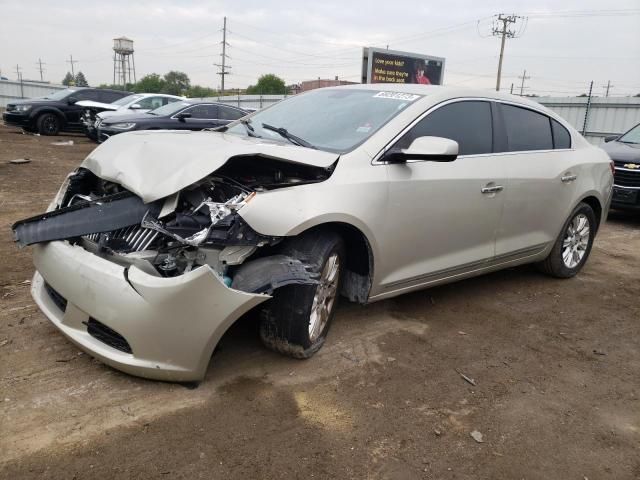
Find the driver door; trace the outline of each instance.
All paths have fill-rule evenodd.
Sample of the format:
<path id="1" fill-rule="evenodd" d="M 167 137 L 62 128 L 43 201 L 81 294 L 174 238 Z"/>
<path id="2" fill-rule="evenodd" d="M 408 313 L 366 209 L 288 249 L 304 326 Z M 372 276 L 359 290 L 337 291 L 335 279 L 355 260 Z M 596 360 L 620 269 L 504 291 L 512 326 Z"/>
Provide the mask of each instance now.
<path id="1" fill-rule="evenodd" d="M 450 162 L 410 160 L 405 163 L 387 164 L 389 184 L 389 203 L 386 217 L 388 225 L 384 251 L 389 253 L 382 260 L 383 277 L 381 281 L 382 293 L 415 288 L 458 276 L 488 266 L 495 256 L 495 243 L 503 208 L 504 196 L 501 190 L 506 180 L 506 171 L 503 160 L 492 155 L 494 139 L 491 102 L 478 100 L 456 100 L 437 107 L 408 130 L 391 148 L 407 148 L 417 137 L 430 136 L 449 138 L 459 143 L 459 157 Z"/>

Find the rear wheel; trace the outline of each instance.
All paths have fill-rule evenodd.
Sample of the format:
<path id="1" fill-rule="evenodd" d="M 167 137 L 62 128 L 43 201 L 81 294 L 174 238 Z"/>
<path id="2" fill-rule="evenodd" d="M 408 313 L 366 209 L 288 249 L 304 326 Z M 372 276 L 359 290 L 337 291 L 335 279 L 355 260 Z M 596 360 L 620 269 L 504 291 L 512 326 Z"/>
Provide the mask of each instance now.
<path id="1" fill-rule="evenodd" d="M 37 124 L 38 131 L 41 135 L 54 136 L 58 134 L 60 129 L 60 121 L 58 117 L 54 114 L 50 113 L 44 113 L 38 117 Z"/>
<path id="2" fill-rule="evenodd" d="M 574 210 L 566 222 L 549 255 L 546 259 L 537 265 L 545 273 L 558 278 L 570 278 L 577 274 L 585 264 L 590 254 L 596 230 L 596 218 L 593 210 L 587 203 L 580 203 Z"/>
<path id="3" fill-rule="evenodd" d="M 260 329 L 260 335 L 265 346 L 280 353 L 297 358 L 309 358 L 323 346 L 335 311 L 339 295 L 342 275 L 345 263 L 345 246 L 340 236 L 332 232 L 309 232 L 287 242 L 281 252 L 310 265 L 309 270 L 317 275 L 318 285 L 291 285 L 279 288 L 274 293 L 273 298 L 263 312 Z"/>

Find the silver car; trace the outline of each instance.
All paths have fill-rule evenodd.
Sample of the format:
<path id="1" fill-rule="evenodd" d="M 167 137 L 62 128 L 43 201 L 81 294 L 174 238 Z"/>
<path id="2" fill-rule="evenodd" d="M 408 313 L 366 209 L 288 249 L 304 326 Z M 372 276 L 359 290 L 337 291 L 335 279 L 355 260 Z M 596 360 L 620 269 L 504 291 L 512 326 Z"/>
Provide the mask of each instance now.
<path id="1" fill-rule="evenodd" d="M 221 131 L 141 131 L 118 135 L 95 149 L 67 179 L 46 213 L 17 223 L 12 227 L 19 245 L 32 245 L 36 271 L 31 292 L 37 304 L 55 325 L 78 346 L 113 367 L 137 375 L 163 380 L 194 381 L 203 379 L 216 343 L 235 320 L 253 308 L 260 308 L 260 336 L 267 347 L 296 358 L 310 358 L 325 342 L 339 295 L 362 304 L 520 264 L 537 263 L 544 272 L 563 279 L 576 275 L 587 261 L 597 230 L 608 214 L 613 179 L 611 161 L 603 151 L 590 145 L 564 120 L 538 104 L 519 97 L 484 91 L 415 85 L 376 84 L 320 89 L 293 97 L 230 124 Z"/>

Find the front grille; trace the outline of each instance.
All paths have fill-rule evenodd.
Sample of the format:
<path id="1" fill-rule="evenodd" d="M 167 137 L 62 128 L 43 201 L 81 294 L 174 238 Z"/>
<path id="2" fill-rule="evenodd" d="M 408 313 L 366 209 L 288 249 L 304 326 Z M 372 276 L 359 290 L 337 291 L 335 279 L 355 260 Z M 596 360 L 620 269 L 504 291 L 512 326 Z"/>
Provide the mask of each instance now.
<path id="1" fill-rule="evenodd" d="M 615 185 L 631 187 L 640 187 L 640 169 L 635 171 L 627 170 L 623 170 L 617 167 L 616 167 L 614 175 L 614 183 Z"/>
<path id="2" fill-rule="evenodd" d="M 131 354 L 132 350 L 128 342 L 123 336 L 97 320 L 93 318 L 89 318 L 88 322 L 84 322 L 87 327 L 87 332 L 93 337 L 111 347 L 120 351 Z"/>
<path id="3" fill-rule="evenodd" d="M 66 311 L 67 304 L 67 300 L 47 283 L 45 281 L 44 287 L 49 296 L 53 302 L 62 312 Z"/>
<path id="4" fill-rule="evenodd" d="M 153 248 L 157 243 L 160 233 L 154 230 L 143 228 L 138 225 L 132 226 L 104 233 L 96 233 L 88 235 L 83 238 L 95 243 L 102 244 L 116 251 L 123 252 L 137 252 Z"/>

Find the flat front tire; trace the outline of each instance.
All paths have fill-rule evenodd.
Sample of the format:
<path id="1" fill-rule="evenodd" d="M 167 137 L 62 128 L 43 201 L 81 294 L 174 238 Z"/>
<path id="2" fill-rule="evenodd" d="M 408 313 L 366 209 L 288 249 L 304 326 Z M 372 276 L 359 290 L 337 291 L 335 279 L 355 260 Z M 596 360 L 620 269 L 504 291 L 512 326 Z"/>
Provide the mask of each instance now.
<path id="1" fill-rule="evenodd" d="M 541 271 L 557 278 L 569 278 L 575 276 L 582 268 L 588 259 L 596 232 L 597 224 L 595 214 L 592 208 L 587 203 L 580 203 L 573 211 L 565 223 L 548 257 L 537 265 Z"/>
<path id="2" fill-rule="evenodd" d="M 303 359 L 310 357 L 321 348 L 325 341 L 337 305 L 345 262 L 345 246 L 340 236 L 332 232 L 309 232 L 286 242 L 282 249 L 282 253 L 302 261 L 317 278 L 318 284 L 310 285 L 290 285 L 276 289 L 272 299 L 263 311 L 260 328 L 261 339 L 268 348 L 291 357 Z"/>

